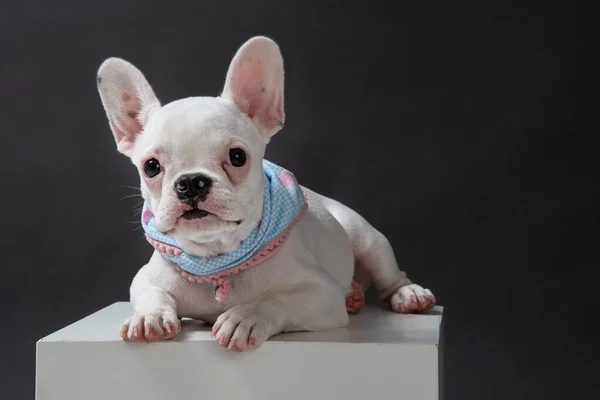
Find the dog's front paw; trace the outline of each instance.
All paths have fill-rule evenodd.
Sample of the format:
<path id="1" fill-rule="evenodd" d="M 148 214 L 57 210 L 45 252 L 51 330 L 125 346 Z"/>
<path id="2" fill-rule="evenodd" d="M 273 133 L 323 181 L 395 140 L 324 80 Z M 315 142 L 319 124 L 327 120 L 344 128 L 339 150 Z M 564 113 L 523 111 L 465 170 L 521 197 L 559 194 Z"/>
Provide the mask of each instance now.
<path id="1" fill-rule="evenodd" d="M 391 305 L 394 310 L 399 313 L 416 313 L 426 311 L 430 309 L 434 306 L 436 301 L 434 296 L 429 289 L 425 289 L 416 284 L 410 284 L 400 288 L 395 292 L 393 294 L 390 299 Z"/>
<path id="2" fill-rule="evenodd" d="M 147 315 L 136 314 L 126 320 L 123 324 L 120 331 L 120 336 L 125 340 L 139 342 L 150 342 L 170 339 L 177 335 L 181 328 L 181 324 L 175 313 L 171 312 L 158 312 Z"/>
<path id="3" fill-rule="evenodd" d="M 213 327 L 212 336 L 216 337 L 218 344 L 235 352 L 241 352 L 248 349 L 259 347 L 267 338 L 273 334 L 273 326 L 266 317 L 260 314 L 254 305 L 239 305 L 232 308 L 219 316 Z"/>

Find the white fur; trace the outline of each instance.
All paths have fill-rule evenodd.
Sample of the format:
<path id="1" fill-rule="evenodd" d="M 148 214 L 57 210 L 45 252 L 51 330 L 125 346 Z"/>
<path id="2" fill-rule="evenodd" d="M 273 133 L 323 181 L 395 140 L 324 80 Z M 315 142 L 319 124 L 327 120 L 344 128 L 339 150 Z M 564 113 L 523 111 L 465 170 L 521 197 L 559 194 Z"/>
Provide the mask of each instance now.
<path id="1" fill-rule="evenodd" d="M 129 156 L 140 172 L 142 195 L 154 211 L 157 228 L 174 236 L 186 252 L 202 256 L 233 251 L 261 219 L 263 186 L 262 161 L 266 144 L 283 124 L 283 62 L 278 46 L 267 37 L 254 37 L 238 50 L 229 68 L 223 93 L 220 97 L 195 97 L 179 100 L 161 107 L 150 86 L 139 70 L 124 60 L 112 58 L 105 61 L 99 69 L 99 91 L 119 150 Z M 172 263 L 155 252 L 148 263 L 140 269 L 131 286 L 131 301 L 136 313 L 124 323 L 121 333 L 126 340 L 147 341 L 169 339 L 178 333 L 180 317 L 197 318 L 214 324 L 214 333 L 219 344 L 236 351 L 258 346 L 271 336 L 284 331 L 329 329 L 346 325 L 348 321 L 345 299 L 354 277 L 364 288 L 374 282 L 381 295 L 397 312 L 417 312 L 431 308 L 436 300 L 430 291 L 412 283 L 398 267 L 391 247 L 386 238 L 355 212 L 338 202 L 304 188 L 310 208 L 293 229 L 286 243 L 276 255 L 261 264 L 230 277 L 232 291 L 224 303 L 216 302 L 211 284 L 200 284 L 183 279 Z M 188 173 L 202 173 L 213 179 L 213 187 L 201 207 L 214 215 L 197 220 L 187 221 L 178 217 L 189 207 L 178 200 L 173 188 L 178 177 Z M 229 148 L 242 147 L 249 157 L 247 165 L 238 169 L 228 163 Z M 154 156 L 163 168 L 159 176 L 149 179 L 143 173 L 144 162 Z"/>

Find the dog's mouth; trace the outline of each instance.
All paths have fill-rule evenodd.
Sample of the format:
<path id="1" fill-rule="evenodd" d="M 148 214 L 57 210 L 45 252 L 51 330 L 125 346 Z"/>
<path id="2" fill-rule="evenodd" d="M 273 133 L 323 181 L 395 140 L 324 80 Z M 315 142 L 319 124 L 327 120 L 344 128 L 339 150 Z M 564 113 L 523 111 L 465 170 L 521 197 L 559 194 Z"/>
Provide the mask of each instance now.
<path id="1" fill-rule="evenodd" d="M 194 209 L 186 211 L 179 217 L 189 221 L 190 220 L 202 219 L 208 216 L 212 216 L 217 218 L 222 219 L 222 218 L 212 213 L 202 209 L 194 208 Z M 240 220 L 231 221 L 225 220 L 223 221 L 228 222 L 232 222 L 238 225 L 239 225 L 244 221 L 240 219 Z"/>
<path id="2" fill-rule="evenodd" d="M 181 215 L 181 217 L 187 220 L 200 219 L 212 214 L 205 210 L 194 208 L 196 209 L 189 210 L 185 212 Z"/>

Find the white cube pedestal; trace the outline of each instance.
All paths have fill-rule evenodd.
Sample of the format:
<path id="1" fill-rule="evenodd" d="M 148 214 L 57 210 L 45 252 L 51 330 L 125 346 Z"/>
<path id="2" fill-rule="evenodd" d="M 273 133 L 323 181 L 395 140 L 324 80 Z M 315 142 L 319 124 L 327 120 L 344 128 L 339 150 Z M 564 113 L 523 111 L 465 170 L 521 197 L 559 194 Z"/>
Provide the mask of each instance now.
<path id="1" fill-rule="evenodd" d="M 165 400 L 190 399 L 290 400 L 369 399 L 438 400 L 442 398 L 442 349 L 441 342 L 442 308 L 438 306 L 425 315 L 400 315 L 384 309 L 366 308 L 352 318 L 349 327 L 328 331 L 281 334 L 270 339 L 259 349 L 242 353 L 234 353 L 220 347 L 210 336 L 210 326 L 196 321 L 184 320 L 182 332 L 172 341 L 147 344 L 123 342 L 118 335 L 120 324 L 133 312 L 129 303 L 119 302 L 99 311 L 40 340 L 37 345 L 36 400 Z"/>

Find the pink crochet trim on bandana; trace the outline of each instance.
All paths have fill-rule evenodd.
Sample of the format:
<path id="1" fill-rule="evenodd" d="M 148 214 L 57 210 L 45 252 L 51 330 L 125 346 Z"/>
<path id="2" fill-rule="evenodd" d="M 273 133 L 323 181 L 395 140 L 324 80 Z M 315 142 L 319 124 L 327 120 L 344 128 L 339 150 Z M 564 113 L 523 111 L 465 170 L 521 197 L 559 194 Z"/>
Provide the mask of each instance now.
<path id="1" fill-rule="evenodd" d="M 147 234 L 145 235 L 147 240 L 156 250 L 162 254 L 173 255 L 179 255 L 183 253 L 183 251 L 177 247 L 163 243 L 152 238 Z"/>
<path id="2" fill-rule="evenodd" d="M 276 254 L 280 250 L 281 246 L 287 239 L 291 230 L 302 217 L 308 208 L 308 203 L 305 196 L 305 204 L 296 219 L 282 232 L 277 236 L 268 242 L 251 257 L 245 262 L 221 272 L 205 276 L 201 276 L 189 273 L 177 265 L 176 266 L 177 271 L 185 278 L 190 281 L 200 283 L 207 282 L 212 284 L 217 288 L 215 294 L 215 299 L 220 302 L 225 301 L 230 292 L 231 288 L 230 282 L 225 277 L 230 276 L 257 265 L 267 260 Z M 181 249 L 153 239 L 148 235 L 145 236 L 148 241 L 160 254 L 179 255 L 183 253 Z"/>

